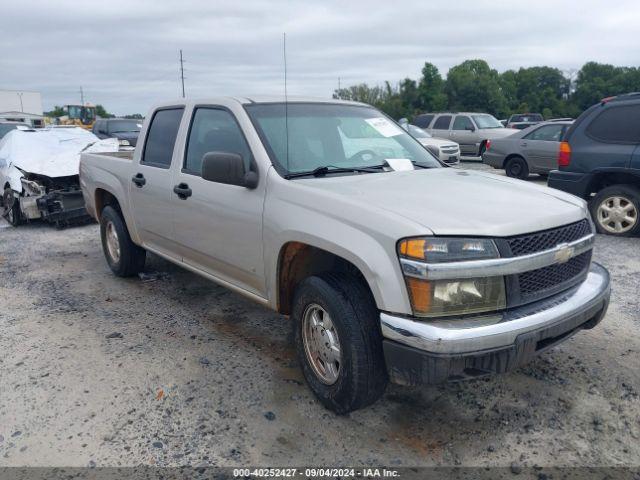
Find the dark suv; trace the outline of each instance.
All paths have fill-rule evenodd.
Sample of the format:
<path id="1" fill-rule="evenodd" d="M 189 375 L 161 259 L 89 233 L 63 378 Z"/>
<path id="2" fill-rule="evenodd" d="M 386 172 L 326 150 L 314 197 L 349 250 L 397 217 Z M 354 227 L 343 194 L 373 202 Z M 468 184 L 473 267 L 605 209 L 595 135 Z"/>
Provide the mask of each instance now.
<path id="1" fill-rule="evenodd" d="M 121 143 L 121 145 L 126 145 L 135 146 L 141 128 L 142 120 L 134 119 L 108 118 L 110 119 L 97 119 L 93 125 L 92 132 L 100 138 L 102 139 L 109 138 L 117 138 Z"/>
<path id="2" fill-rule="evenodd" d="M 581 197 L 588 201 L 593 219 L 599 232 L 621 236 L 640 234 L 640 93 L 631 93 L 605 99 L 586 110 L 573 124 L 560 144 L 558 156 L 558 169 L 550 172 L 548 185 Z"/>

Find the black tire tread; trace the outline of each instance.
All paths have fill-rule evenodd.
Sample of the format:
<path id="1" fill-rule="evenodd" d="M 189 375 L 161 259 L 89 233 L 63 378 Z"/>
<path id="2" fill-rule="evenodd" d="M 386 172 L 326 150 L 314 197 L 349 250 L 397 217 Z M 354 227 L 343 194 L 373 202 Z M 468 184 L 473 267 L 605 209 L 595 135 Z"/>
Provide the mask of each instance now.
<path id="1" fill-rule="evenodd" d="M 382 347 L 382 336 L 378 320 L 379 314 L 371 293 L 365 283 L 355 275 L 338 272 L 328 272 L 306 278 L 297 288 L 294 303 L 294 312 L 298 297 L 309 287 L 322 295 L 333 295 L 342 310 L 339 314 L 341 323 L 350 323 L 351 327 L 357 324 L 357 329 L 347 327 L 348 338 L 341 337 L 341 343 L 349 345 L 353 352 L 351 360 L 351 371 L 354 375 L 345 391 L 349 394 L 349 398 L 335 398 L 339 396 L 324 396 L 315 392 L 321 402 L 328 408 L 339 414 L 344 414 L 372 404 L 384 393 L 388 380 Z M 298 352 L 301 363 L 306 361 L 302 347 L 298 344 Z M 296 328 L 300 328 L 301 318 L 295 318 Z M 301 334 L 297 331 L 297 337 Z"/>
<path id="2" fill-rule="evenodd" d="M 128 277 L 136 275 L 144 269 L 146 258 L 146 251 L 134 243 L 131 239 L 125 222 L 120 212 L 110 205 L 106 205 L 102 211 L 100 221 L 100 230 L 103 249 L 108 264 L 115 275 L 122 277 Z M 108 220 L 112 221 L 117 231 L 120 244 L 120 260 L 117 265 L 111 261 L 107 252 L 105 236 L 105 225 Z"/>

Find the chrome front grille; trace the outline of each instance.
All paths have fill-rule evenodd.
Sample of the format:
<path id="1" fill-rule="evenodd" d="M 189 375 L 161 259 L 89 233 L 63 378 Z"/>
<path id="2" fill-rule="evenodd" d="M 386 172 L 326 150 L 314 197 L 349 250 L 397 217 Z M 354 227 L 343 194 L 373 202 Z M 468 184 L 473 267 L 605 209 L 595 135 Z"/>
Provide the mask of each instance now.
<path id="1" fill-rule="evenodd" d="M 459 148 L 456 146 L 452 145 L 448 146 L 449 145 L 440 147 L 441 151 L 446 154 L 456 154 L 459 152 Z"/>
<path id="2" fill-rule="evenodd" d="M 590 224 L 587 219 L 561 227 L 525 235 L 508 238 L 507 240 L 511 249 L 512 256 L 520 256 L 541 251 L 550 249 L 562 243 L 567 243 L 584 237 L 592 233 Z"/>
<path id="3" fill-rule="evenodd" d="M 542 268 L 521 273 L 516 276 L 517 291 L 512 292 L 512 296 L 518 299 L 518 303 L 536 300 L 556 293 L 575 284 L 587 275 L 591 263 L 592 249 L 575 256 L 563 263 L 558 263 Z M 511 256 L 523 256 L 555 248 L 559 245 L 576 241 L 591 234 L 592 230 L 589 220 L 586 219 L 561 227 L 506 239 L 510 249 Z"/>
<path id="4" fill-rule="evenodd" d="M 574 257 L 567 262 L 562 264 L 557 264 L 520 274 L 518 278 L 521 295 L 525 297 L 539 294 L 571 280 L 584 273 L 590 264 L 592 251 L 588 251 Z"/>

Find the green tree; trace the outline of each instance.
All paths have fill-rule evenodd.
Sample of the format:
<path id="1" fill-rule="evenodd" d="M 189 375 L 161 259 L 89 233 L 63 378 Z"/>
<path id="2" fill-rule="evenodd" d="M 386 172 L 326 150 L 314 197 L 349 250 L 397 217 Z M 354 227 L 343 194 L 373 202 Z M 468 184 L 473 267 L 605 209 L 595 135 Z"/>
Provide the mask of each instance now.
<path id="1" fill-rule="evenodd" d="M 56 105 L 52 110 L 48 112 L 44 112 L 44 115 L 50 117 L 56 118 L 65 115 L 65 113 L 62 107 Z"/>
<path id="2" fill-rule="evenodd" d="M 445 87 L 449 102 L 449 107 L 454 110 L 467 110 L 485 112 L 500 116 L 506 114 L 508 110 L 508 104 L 500 85 L 498 72 L 490 68 L 485 60 L 467 60 L 458 65 L 451 68 L 448 74 Z"/>
<path id="3" fill-rule="evenodd" d="M 447 97 L 444 91 L 444 81 L 441 76 L 437 67 L 427 61 L 422 68 L 422 76 L 418 84 L 418 88 L 419 102 L 418 106 L 419 110 L 435 112 L 446 109 L 447 105 Z"/>
<path id="4" fill-rule="evenodd" d="M 98 104 L 97 106 L 96 104 L 96 113 L 97 117 L 104 118 L 112 118 L 115 116 L 112 114 L 108 113 L 102 105 Z"/>
<path id="5" fill-rule="evenodd" d="M 581 111 L 598 102 L 603 98 L 607 97 L 635 91 L 640 91 L 640 73 L 637 67 L 618 67 L 608 64 L 602 64 L 595 62 L 587 62 L 578 73 L 576 81 L 576 89 L 572 97 L 572 101 L 575 105 Z"/>

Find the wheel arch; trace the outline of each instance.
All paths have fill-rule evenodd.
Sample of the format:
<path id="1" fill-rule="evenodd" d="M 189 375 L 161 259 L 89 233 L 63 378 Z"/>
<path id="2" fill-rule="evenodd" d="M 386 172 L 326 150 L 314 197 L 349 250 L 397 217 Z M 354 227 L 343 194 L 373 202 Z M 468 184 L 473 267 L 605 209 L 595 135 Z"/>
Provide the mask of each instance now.
<path id="1" fill-rule="evenodd" d="M 373 290 L 366 277 L 358 266 L 344 257 L 332 252 L 305 242 L 297 241 L 290 241 L 281 246 L 278 257 L 276 277 L 277 310 L 281 313 L 286 315 L 290 314 L 294 292 L 299 283 L 310 276 L 328 272 L 342 272 L 351 274 L 360 279 L 367 287 L 375 301 Z"/>
<path id="2" fill-rule="evenodd" d="M 594 194 L 607 187 L 615 185 L 630 185 L 636 188 L 640 188 L 640 172 L 635 171 L 628 169 L 620 169 L 622 170 L 599 171 L 592 173 L 590 181 L 587 188 L 587 195 Z"/>

